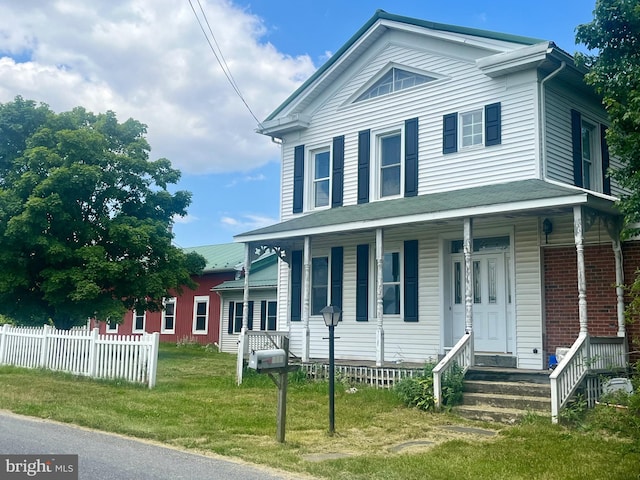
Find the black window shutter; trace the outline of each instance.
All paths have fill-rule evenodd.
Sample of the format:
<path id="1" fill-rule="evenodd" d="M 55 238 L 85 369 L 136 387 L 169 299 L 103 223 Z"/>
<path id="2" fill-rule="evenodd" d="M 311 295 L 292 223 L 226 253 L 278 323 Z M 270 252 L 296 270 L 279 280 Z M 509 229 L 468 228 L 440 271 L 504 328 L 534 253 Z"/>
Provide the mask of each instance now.
<path id="1" fill-rule="evenodd" d="M 294 168 L 293 191 L 293 213 L 299 213 L 303 211 L 304 185 L 304 145 L 295 146 L 294 153 Z"/>
<path id="2" fill-rule="evenodd" d="M 611 195 L 611 179 L 608 171 L 610 163 L 609 152 L 606 137 L 607 126 L 601 124 L 600 133 L 600 141 L 601 151 L 602 167 L 603 189 L 603 193 Z"/>
<path id="3" fill-rule="evenodd" d="M 418 240 L 404 241 L 404 320 L 407 322 L 418 322 Z"/>
<path id="4" fill-rule="evenodd" d="M 501 142 L 501 102 L 496 103 L 485 106 L 485 146 L 499 145 Z"/>
<path id="5" fill-rule="evenodd" d="M 344 167 L 344 136 L 340 136 L 333 139 L 333 164 L 332 187 L 332 200 L 331 207 L 338 207 L 343 205 Z"/>
<path id="6" fill-rule="evenodd" d="M 253 330 L 253 321 L 254 307 L 254 303 L 253 301 L 249 301 L 248 306 L 248 315 L 247 326 L 248 330 Z"/>
<path id="7" fill-rule="evenodd" d="M 233 334 L 234 332 L 234 320 L 235 306 L 235 302 L 231 301 L 229 304 L 228 326 L 228 334 Z"/>
<path id="8" fill-rule="evenodd" d="M 302 289 L 302 250 L 293 250 L 291 256 L 291 321 L 301 321 L 301 311 Z"/>
<path id="9" fill-rule="evenodd" d="M 240 313 L 235 315 L 234 320 L 234 331 L 237 333 L 241 331 L 243 320 L 243 314 L 244 304 L 241 302 L 237 302 L 236 304 L 236 308 L 237 310 L 239 306 L 239 311 Z"/>
<path id="10" fill-rule="evenodd" d="M 267 302 L 264 300 L 261 301 L 260 316 L 260 330 L 264 331 L 264 330 L 268 329 L 266 328 L 267 310 Z"/>
<path id="11" fill-rule="evenodd" d="M 360 131 L 358 138 L 358 193 L 357 204 L 369 203 L 370 164 L 370 130 Z"/>
<path id="12" fill-rule="evenodd" d="M 443 116 L 443 154 L 447 154 L 457 152 L 457 123 L 458 113 L 451 113 Z"/>
<path id="13" fill-rule="evenodd" d="M 583 186 L 583 168 L 582 164 L 581 131 L 581 114 L 575 110 L 571 110 L 571 133 L 573 153 L 573 167 L 574 185 L 581 187 Z"/>
<path id="14" fill-rule="evenodd" d="M 405 187 L 404 196 L 407 197 L 416 196 L 418 192 L 418 118 L 414 118 L 405 121 Z"/>
<path id="15" fill-rule="evenodd" d="M 368 321 L 368 307 L 369 303 L 368 294 L 369 290 L 368 286 L 369 262 L 369 244 L 363 244 L 361 245 L 357 245 L 356 257 L 356 321 Z"/>
<path id="16" fill-rule="evenodd" d="M 330 304 L 338 307 L 342 309 L 343 297 L 343 247 L 332 247 L 331 252 L 331 285 Z"/>

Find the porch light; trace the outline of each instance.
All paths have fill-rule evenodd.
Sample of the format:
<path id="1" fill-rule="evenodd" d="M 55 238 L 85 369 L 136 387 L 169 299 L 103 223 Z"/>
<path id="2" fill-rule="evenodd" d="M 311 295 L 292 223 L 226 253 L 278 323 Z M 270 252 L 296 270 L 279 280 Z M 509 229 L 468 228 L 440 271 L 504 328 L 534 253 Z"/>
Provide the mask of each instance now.
<path id="1" fill-rule="evenodd" d="M 333 326 L 333 327 L 337 326 L 340 320 L 341 316 L 341 310 L 338 306 L 328 305 L 321 310 L 326 326 L 329 327 Z"/>
<path id="2" fill-rule="evenodd" d="M 329 434 L 333 435 L 335 431 L 335 404 L 334 399 L 335 371 L 334 348 L 334 344 L 335 340 L 334 331 L 340 320 L 341 316 L 341 310 L 338 306 L 328 305 L 321 310 L 325 323 L 329 329 Z"/>

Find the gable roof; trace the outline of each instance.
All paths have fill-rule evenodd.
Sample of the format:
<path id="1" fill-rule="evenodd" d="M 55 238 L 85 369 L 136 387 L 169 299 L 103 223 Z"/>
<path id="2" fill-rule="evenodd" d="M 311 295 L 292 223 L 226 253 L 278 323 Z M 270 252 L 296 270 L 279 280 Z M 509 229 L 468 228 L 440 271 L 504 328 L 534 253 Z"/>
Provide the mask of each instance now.
<path id="1" fill-rule="evenodd" d="M 230 271 L 234 271 L 236 266 L 244 262 L 245 249 L 243 245 L 236 243 L 227 243 L 225 244 L 209 245 L 183 248 L 184 253 L 194 252 L 200 254 L 205 258 L 206 264 L 203 273 L 208 273 Z"/>
<path id="2" fill-rule="evenodd" d="M 277 288 L 277 283 L 278 271 L 277 264 L 278 256 L 274 253 L 263 256 L 252 262 L 249 277 L 249 285 L 250 289 L 271 288 Z M 240 290 L 244 289 L 244 277 L 239 279 L 226 281 L 212 288 L 212 291 L 219 291 Z"/>
<path id="3" fill-rule="evenodd" d="M 301 94 L 337 63 L 349 49 L 353 47 L 367 32 L 379 22 L 385 21 L 407 26 L 419 27 L 435 31 L 462 35 L 528 46 L 545 42 L 549 44 L 550 42 L 540 39 L 479 29 L 439 23 L 388 13 L 383 10 L 377 10 L 371 18 L 339 49 L 278 107 L 265 119 L 265 123 L 273 120 Z M 267 129 L 261 126 L 260 133 L 266 133 Z M 380 34 L 384 33 L 385 27 Z"/>
<path id="4" fill-rule="evenodd" d="M 235 236 L 237 242 L 248 242 L 287 238 L 329 232 L 352 231 L 427 221 L 447 220 L 469 216 L 503 214 L 529 210 L 561 208 L 576 205 L 584 205 L 597 204 L 599 208 L 614 213 L 614 200 L 610 197 L 598 196 L 576 187 L 566 186 L 535 179 L 518 181 L 395 199 L 323 210 Z"/>

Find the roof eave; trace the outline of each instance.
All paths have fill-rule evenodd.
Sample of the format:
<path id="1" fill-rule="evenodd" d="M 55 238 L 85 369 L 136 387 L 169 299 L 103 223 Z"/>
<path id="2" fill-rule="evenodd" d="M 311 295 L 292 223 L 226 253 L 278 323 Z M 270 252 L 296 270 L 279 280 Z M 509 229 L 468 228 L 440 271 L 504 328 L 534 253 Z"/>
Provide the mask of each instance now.
<path id="1" fill-rule="evenodd" d="M 585 205 L 590 202 L 588 192 L 576 192 L 575 194 L 566 196 L 480 206 L 434 212 L 414 214 L 401 217 L 382 218 L 377 220 L 357 221 L 336 225 L 314 227 L 279 231 L 270 233 L 250 232 L 235 236 L 234 240 L 242 243 L 284 239 L 337 232 L 351 232 L 360 230 L 380 228 L 422 222 L 440 221 L 457 219 L 467 217 L 493 215 L 510 212 L 512 213 L 563 207 L 578 205 Z"/>

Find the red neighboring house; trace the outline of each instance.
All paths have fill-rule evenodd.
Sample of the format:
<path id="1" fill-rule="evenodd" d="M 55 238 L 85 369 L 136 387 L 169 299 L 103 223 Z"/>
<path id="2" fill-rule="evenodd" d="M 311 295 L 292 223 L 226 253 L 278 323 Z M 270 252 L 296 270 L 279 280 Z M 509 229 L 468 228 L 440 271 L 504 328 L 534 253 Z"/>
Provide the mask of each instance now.
<path id="1" fill-rule="evenodd" d="M 132 311 L 127 312 L 121 324 L 107 324 L 103 322 L 97 323 L 101 334 L 109 333 L 124 335 L 159 332 L 161 342 L 195 341 L 201 344 L 219 344 L 221 303 L 219 294 L 211 291 L 213 287 L 234 279 L 242 266 L 245 252 L 243 244 L 231 243 L 185 248 L 184 252 L 197 252 L 205 258 L 206 264 L 202 274 L 192 278 L 199 285 L 195 290 L 185 287 L 181 295 L 165 298 L 165 309 L 161 312 L 146 311 L 142 312 Z"/>

